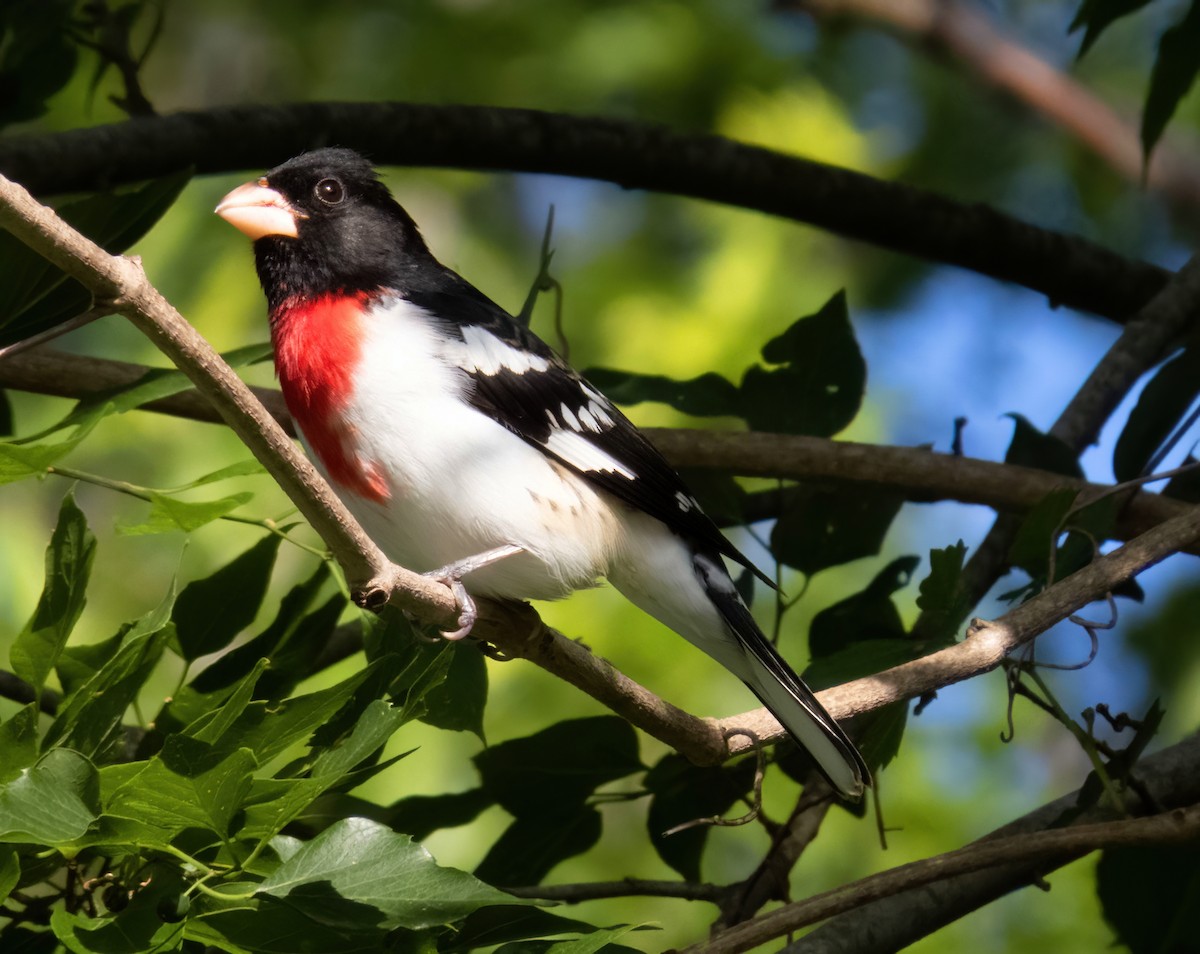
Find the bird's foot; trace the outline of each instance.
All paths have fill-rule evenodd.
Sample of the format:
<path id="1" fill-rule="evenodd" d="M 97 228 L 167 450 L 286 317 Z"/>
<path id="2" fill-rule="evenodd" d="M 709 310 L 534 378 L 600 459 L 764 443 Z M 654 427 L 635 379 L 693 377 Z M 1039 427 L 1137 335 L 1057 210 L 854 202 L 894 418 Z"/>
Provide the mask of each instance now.
<path id="1" fill-rule="evenodd" d="M 462 582 L 462 578 L 468 574 L 525 551 L 522 547 L 514 545 L 504 545 L 483 552 L 423 574 L 449 587 L 454 595 L 459 607 L 459 614 L 456 629 L 440 632 L 442 638 L 453 641 L 461 640 L 469 635 L 478 618 L 477 606 Z"/>

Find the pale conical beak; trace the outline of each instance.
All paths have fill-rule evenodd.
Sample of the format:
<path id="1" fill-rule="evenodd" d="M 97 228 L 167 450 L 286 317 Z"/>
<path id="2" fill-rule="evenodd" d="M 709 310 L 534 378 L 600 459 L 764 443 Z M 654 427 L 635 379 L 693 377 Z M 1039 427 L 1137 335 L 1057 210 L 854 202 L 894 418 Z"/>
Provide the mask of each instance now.
<path id="1" fill-rule="evenodd" d="M 269 236 L 298 237 L 297 222 L 301 216 L 279 192 L 266 186 L 264 178 L 256 182 L 243 184 L 224 196 L 214 212 L 253 240 Z"/>

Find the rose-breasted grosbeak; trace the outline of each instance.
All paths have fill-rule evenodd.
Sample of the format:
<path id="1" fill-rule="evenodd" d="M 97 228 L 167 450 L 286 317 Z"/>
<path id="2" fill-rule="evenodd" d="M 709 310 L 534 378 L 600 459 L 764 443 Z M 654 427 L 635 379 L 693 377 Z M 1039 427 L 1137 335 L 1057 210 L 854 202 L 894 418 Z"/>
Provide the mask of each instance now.
<path id="1" fill-rule="evenodd" d="M 755 569 L 705 515 L 672 468 L 625 416 L 516 319 L 432 256 L 411 217 L 397 204 L 364 158 L 347 149 L 322 149 L 291 160 L 227 195 L 215 211 L 253 240 L 257 271 L 268 301 L 276 367 L 286 402 L 308 451 L 353 514 L 388 556 L 405 567 L 433 572 L 457 587 L 463 615 L 456 636 L 465 635 L 475 617 L 470 595 L 552 600 L 606 578 L 631 601 L 693 643 L 741 678 L 815 760 L 837 790 L 847 797 L 860 796 L 870 774 L 854 745 L 765 638 L 732 584 L 721 557 Z"/>

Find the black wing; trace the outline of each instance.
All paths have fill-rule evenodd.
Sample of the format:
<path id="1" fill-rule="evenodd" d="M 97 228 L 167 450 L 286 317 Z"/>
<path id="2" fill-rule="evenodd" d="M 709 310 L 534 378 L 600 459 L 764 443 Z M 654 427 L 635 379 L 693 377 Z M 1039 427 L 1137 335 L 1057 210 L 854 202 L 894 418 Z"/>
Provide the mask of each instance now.
<path id="1" fill-rule="evenodd" d="M 450 354 L 474 384 L 468 396 L 472 405 L 545 453 L 625 503 L 665 523 L 675 533 L 707 549 L 723 554 L 749 569 L 770 586 L 775 585 L 723 536 L 665 459 L 640 431 L 602 394 L 562 361 L 547 344 L 462 279 L 460 286 L 409 294 L 410 300 L 453 324 L 451 329 L 463 343 Z"/>

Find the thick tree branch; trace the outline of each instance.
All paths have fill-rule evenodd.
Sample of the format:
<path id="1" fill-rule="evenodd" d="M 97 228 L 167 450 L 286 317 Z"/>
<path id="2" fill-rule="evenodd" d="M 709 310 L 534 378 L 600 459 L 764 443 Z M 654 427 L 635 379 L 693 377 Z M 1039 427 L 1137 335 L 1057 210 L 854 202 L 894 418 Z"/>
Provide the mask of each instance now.
<path id="1" fill-rule="evenodd" d="M 40 193 L 101 189 L 193 167 L 201 174 L 263 169 L 307 149 L 334 143 L 359 148 L 381 164 L 548 173 L 609 181 L 624 187 L 711 200 L 805 222 L 849 238 L 1020 284 L 1046 295 L 1051 302 L 1123 321 L 1163 286 L 1167 274 L 1152 265 L 1130 261 L 1092 242 L 1032 226 L 984 205 L 959 203 L 938 194 L 703 133 L 689 133 L 646 123 L 517 109 L 401 103 L 299 103 L 284 105 L 215 108 L 39 136 L 11 137 L 0 141 L 0 171 Z"/>
<path id="2" fill-rule="evenodd" d="M 1010 892 L 1041 881 L 1045 874 L 1089 850 L 1083 845 L 1073 853 L 1050 858 L 1018 860 L 1013 863 L 947 879 L 860 906 L 828 922 L 785 949 L 792 954 L 890 954 Z M 1200 736 L 1194 735 L 1184 741 L 1138 761 L 1136 776 L 1154 804 L 1141 803 L 1131 794 L 1126 808 L 1132 815 L 1195 806 L 1200 800 Z M 991 840 L 1050 829 L 1060 830 L 1065 814 L 1077 808 L 1080 792 L 1073 792 L 1044 806 L 988 835 Z M 1110 820 L 1111 809 L 1096 806 L 1075 821 L 1080 824 Z M 1173 824 L 1168 818 L 1163 820 L 1168 828 Z"/>
<path id="3" fill-rule="evenodd" d="M 703 944 L 685 950 L 694 954 L 737 954 L 831 916 L 858 909 L 865 904 L 945 880 L 1014 863 L 1029 865 L 1044 862 L 1056 867 L 1097 849 L 1119 846 L 1184 843 L 1200 837 L 1200 806 L 1195 805 L 1143 818 L 1125 819 L 1015 835 L 976 842 L 957 850 L 890 869 L 774 911 L 724 931 Z"/>
<path id="4" fill-rule="evenodd" d="M 743 476 L 856 483 L 895 492 L 916 503 L 946 500 L 983 505 L 1003 512 L 1024 513 L 1052 491 L 1062 487 L 1078 488 L 1081 504 L 1111 489 L 1032 468 L 937 453 L 927 449 L 872 445 L 796 435 L 648 428 L 645 432 L 675 467 L 715 469 Z M 132 385 L 150 370 L 142 365 L 85 357 L 42 348 L 0 360 L 0 387 L 79 399 Z M 1131 495 L 1114 531 L 1114 539 L 1127 540 L 1187 510 L 1190 505 L 1158 494 L 1139 492 Z M 220 414 L 194 389 L 143 405 L 144 409 L 204 421 L 221 422 Z M 291 433 L 291 423 L 278 390 L 250 388 L 285 431 Z"/>

